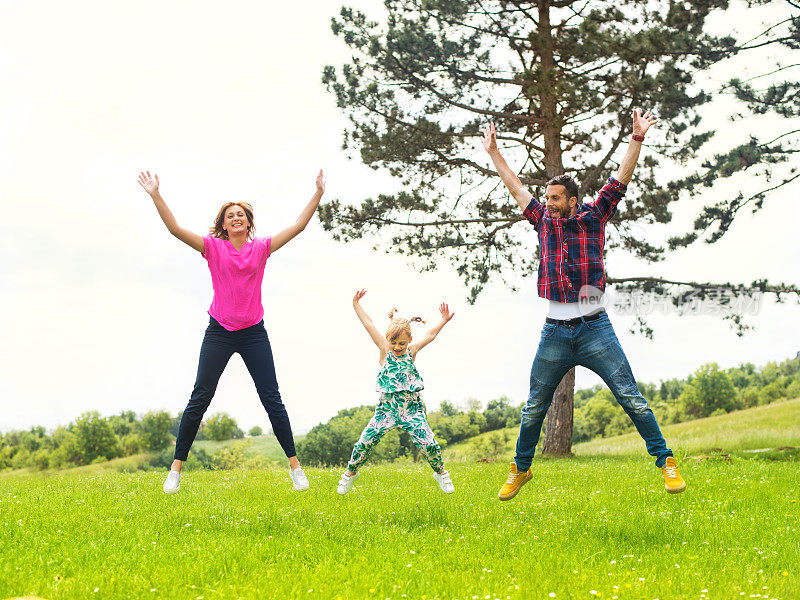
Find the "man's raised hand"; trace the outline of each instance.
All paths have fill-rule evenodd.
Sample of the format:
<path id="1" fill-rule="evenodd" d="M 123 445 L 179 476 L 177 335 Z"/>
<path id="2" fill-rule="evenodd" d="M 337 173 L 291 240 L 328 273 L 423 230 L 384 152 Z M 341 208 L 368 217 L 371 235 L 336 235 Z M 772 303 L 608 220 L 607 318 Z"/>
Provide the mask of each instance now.
<path id="1" fill-rule="evenodd" d="M 633 109 L 633 135 L 644 136 L 647 131 L 653 124 L 657 122 L 657 118 L 649 111 L 642 115 L 640 109 Z"/>

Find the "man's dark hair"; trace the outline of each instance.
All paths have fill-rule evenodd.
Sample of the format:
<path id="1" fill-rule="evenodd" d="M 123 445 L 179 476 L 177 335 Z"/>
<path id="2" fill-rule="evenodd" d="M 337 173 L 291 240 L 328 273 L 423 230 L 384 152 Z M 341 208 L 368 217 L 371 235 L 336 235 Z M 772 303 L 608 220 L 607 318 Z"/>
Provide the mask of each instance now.
<path id="1" fill-rule="evenodd" d="M 561 185 L 565 187 L 568 199 L 574 196 L 580 204 L 579 193 L 579 187 L 572 177 L 566 174 L 561 174 L 549 180 L 546 185 Z"/>

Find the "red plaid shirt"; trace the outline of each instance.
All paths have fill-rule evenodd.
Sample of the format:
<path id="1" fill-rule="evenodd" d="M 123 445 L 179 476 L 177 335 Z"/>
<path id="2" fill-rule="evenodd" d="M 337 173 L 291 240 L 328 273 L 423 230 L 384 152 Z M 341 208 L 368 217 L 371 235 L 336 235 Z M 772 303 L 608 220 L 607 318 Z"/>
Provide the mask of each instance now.
<path id="1" fill-rule="evenodd" d="M 626 186 L 612 177 L 601 190 L 596 201 L 579 205 L 575 215 L 567 219 L 551 218 L 544 205 L 534 198 L 523 213 L 537 231 L 540 247 L 540 256 L 538 272 L 538 292 L 540 297 L 559 302 L 579 302 L 579 292 L 583 286 L 592 286 L 603 291 L 605 286 L 605 273 L 603 261 L 604 235 L 605 225 L 615 213 L 617 205 L 626 191 Z"/>

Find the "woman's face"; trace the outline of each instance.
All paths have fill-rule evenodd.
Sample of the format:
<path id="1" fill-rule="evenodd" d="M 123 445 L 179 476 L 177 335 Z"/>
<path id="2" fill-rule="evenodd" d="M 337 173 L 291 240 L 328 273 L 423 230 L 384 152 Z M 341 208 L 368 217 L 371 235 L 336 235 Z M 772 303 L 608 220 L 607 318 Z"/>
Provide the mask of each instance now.
<path id="1" fill-rule="evenodd" d="M 246 214 L 243 208 L 238 205 L 231 205 L 226 211 L 223 223 L 223 229 L 227 231 L 229 237 L 236 235 L 247 233 L 249 226 L 249 222 Z"/>

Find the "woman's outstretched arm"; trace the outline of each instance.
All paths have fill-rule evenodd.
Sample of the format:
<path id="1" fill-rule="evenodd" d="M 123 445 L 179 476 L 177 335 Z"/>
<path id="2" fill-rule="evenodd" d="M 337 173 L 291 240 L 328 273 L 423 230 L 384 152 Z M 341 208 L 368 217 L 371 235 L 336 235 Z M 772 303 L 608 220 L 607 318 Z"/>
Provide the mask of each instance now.
<path id="1" fill-rule="evenodd" d="M 325 191 L 325 183 L 323 179 L 323 171 L 320 170 L 316 179 L 316 191 L 309 202 L 300 215 L 295 223 L 272 237 L 271 244 L 270 253 L 273 253 L 290 241 L 305 229 L 315 212 Z"/>
<path id="2" fill-rule="evenodd" d="M 203 237 L 180 226 L 159 192 L 159 180 L 156 174 L 151 177 L 150 171 L 146 171 L 139 174 L 138 182 L 151 197 L 162 220 L 170 233 L 177 238 L 194 249 L 201 253 L 205 252 Z"/>
<path id="3" fill-rule="evenodd" d="M 439 308 L 440 312 L 442 318 L 440 322 L 425 333 L 418 342 L 413 342 L 409 347 L 409 351 L 411 354 L 413 360 L 418 352 L 424 347 L 433 341 L 441 330 L 452 318 L 455 314 L 450 312 L 448 305 L 446 303 L 442 303 Z"/>

